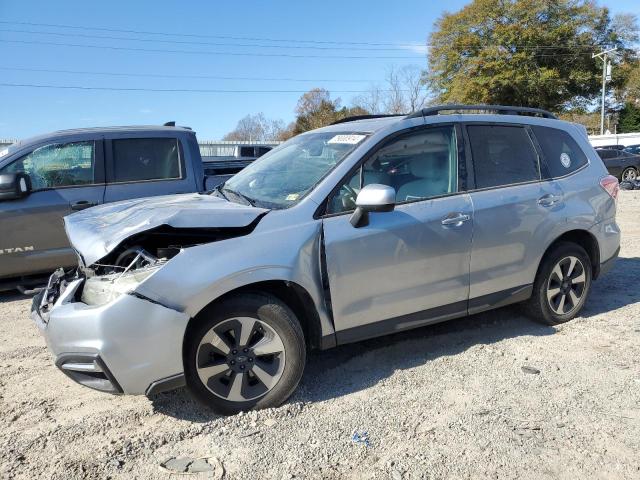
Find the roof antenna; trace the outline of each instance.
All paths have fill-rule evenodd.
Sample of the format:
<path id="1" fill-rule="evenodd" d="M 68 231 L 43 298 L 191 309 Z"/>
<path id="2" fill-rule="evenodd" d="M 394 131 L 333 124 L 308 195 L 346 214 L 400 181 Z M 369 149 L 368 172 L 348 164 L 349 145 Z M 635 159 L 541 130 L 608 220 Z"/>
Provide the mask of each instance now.
<path id="1" fill-rule="evenodd" d="M 163 124 L 165 125 L 162 126 L 170 127 L 174 127 L 176 126 L 176 122 L 174 121 L 170 121 Z"/>

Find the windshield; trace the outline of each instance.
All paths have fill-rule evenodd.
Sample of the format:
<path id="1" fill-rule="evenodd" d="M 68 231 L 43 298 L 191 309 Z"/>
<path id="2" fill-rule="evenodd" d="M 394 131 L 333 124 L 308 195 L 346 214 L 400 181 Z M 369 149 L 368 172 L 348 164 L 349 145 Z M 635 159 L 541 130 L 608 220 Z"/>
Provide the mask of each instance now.
<path id="1" fill-rule="evenodd" d="M 313 133 L 297 136 L 257 160 L 227 181 L 221 188 L 223 194 L 231 199 L 234 194 L 255 205 L 270 208 L 286 208 L 296 203 L 302 198 L 329 172 L 355 148 L 367 135 L 360 133 L 347 133 L 331 132 L 329 133 Z"/>

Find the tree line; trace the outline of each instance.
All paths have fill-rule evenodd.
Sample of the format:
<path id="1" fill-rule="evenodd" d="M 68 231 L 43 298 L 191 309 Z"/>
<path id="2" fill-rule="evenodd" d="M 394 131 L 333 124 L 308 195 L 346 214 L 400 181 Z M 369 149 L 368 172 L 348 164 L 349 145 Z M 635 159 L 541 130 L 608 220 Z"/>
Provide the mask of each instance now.
<path id="1" fill-rule="evenodd" d="M 240 121 L 236 129 L 225 137 L 229 139 L 246 139 L 254 135 L 261 140 L 284 139 L 352 115 L 408 113 L 432 104 L 458 103 L 469 104 L 498 104 L 537 107 L 552 111 L 569 120 L 582 123 L 594 134 L 599 124 L 599 102 L 602 78 L 602 62 L 591 55 L 602 50 L 617 48 L 611 56 L 612 74 L 607 86 L 608 126 L 616 125 L 618 133 L 640 130 L 640 57 L 638 51 L 639 32 L 637 18 L 631 14 L 611 15 L 609 9 L 591 0 L 475 0 L 457 12 L 444 14 L 436 22 L 427 42 L 426 68 L 411 66 L 389 69 L 382 85 L 371 85 L 367 92 L 352 99 L 349 106 L 343 106 L 340 98 L 332 99 L 329 91 L 323 88 L 315 88 L 301 96 L 295 108 L 295 120 L 286 126 L 282 121 L 266 119 L 263 114 L 249 115 Z"/>

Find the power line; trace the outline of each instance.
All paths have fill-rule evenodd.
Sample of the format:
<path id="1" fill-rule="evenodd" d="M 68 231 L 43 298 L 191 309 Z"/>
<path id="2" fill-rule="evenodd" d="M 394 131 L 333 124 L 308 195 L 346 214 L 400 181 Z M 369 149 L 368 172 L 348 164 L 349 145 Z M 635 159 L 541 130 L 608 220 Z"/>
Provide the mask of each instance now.
<path id="1" fill-rule="evenodd" d="M 203 51 L 164 49 L 157 49 L 130 47 L 126 47 L 107 45 L 79 44 L 56 42 L 0 39 L 0 42 L 10 43 L 44 45 L 84 48 L 103 49 L 122 51 L 130 51 L 154 53 L 171 53 L 201 55 L 224 56 L 257 57 L 266 57 L 270 58 L 274 57 L 291 58 L 318 59 L 347 59 L 370 60 L 398 59 L 415 60 L 415 57 L 401 56 L 368 56 L 326 55 L 290 54 L 281 53 L 239 52 L 225 52 Z M 590 54 L 592 52 L 574 52 L 565 54 L 561 53 L 532 55 L 535 57 L 574 57 L 578 55 Z"/>
<path id="2" fill-rule="evenodd" d="M 411 51 L 412 48 L 433 48 L 433 46 L 422 44 L 400 45 L 394 48 L 366 47 L 352 47 L 304 45 L 270 45 L 251 43 L 232 43 L 210 42 L 179 40 L 168 40 L 148 38 L 141 38 L 77 33 L 59 32 L 52 32 L 16 29 L 0 29 L 0 32 L 33 34 L 66 37 L 75 37 L 106 40 L 116 40 L 142 42 L 150 43 L 155 42 L 184 45 L 226 46 L 231 47 L 269 48 L 288 49 L 304 49 L 321 50 L 372 51 Z M 525 50 L 550 49 L 566 49 L 585 48 L 591 50 L 597 48 L 592 45 L 543 45 L 529 44 L 525 45 L 499 44 L 486 44 L 478 45 L 470 44 L 468 45 L 459 45 L 459 47 L 466 48 L 479 47 L 483 48 L 490 47 L 494 47 L 513 48 Z M 413 52 L 417 54 L 421 54 L 424 52 Z"/>
<path id="3" fill-rule="evenodd" d="M 395 43 L 365 42 L 343 41 L 310 40 L 294 39 L 279 39 L 259 37 L 252 37 L 221 35 L 201 34 L 190 34 L 170 32 L 160 32 L 133 30 L 105 28 L 103 27 L 88 27 L 73 25 L 26 22 L 4 21 L 0 20 L 0 24 L 24 25 L 85 30 L 92 30 L 109 32 L 154 35 L 183 37 L 229 39 L 234 40 L 257 41 L 282 42 L 293 43 L 325 44 L 340 45 L 357 45 L 380 46 L 392 46 L 399 47 L 404 46 L 408 47 L 420 45 L 416 43 L 399 44 Z"/>
<path id="4" fill-rule="evenodd" d="M 76 37 L 106 40 L 118 40 L 142 42 L 155 42 L 185 45 L 196 45 L 238 47 L 267 48 L 288 49 L 304 49 L 321 50 L 325 51 L 330 50 L 365 51 L 406 51 L 410 48 L 422 47 L 422 45 L 413 45 L 402 47 L 391 48 L 369 47 L 352 47 L 330 46 L 302 45 L 270 45 L 251 43 L 231 43 L 211 42 L 180 40 L 169 40 L 157 39 L 99 35 L 76 33 L 51 32 L 15 29 L 0 29 L 0 32 L 19 33 L 68 37 Z"/>
<path id="5" fill-rule="evenodd" d="M 85 75 L 125 77 L 162 78 L 191 79 L 237 80 L 260 81 L 275 81 L 306 82 L 317 83 L 324 82 L 347 83 L 371 83 L 371 80 L 343 79 L 316 79 L 264 77 L 241 77 L 210 75 L 188 75 L 166 74 L 144 73 L 106 72 L 71 70 L 36 68 L 10 67 L 0 65 L 0 70 L 48 73 L 55 73 Z"/>
<path id="6" fill-rule="evenodd" d="M 205 38 L 220 39 L 285 43 L 298 43 L 316 45 L 355 45 L 396 47 L 389 50 L 402 49 L 407 49 L 419 47 L 433 48 L 433 46 L 419 42 L 397 43 L 371 42 L 339 41 L 292 39 L 277 39 L 273 38 L 204 34 L 148 31 L 140 30 L 117 29 L 91 26 L 90 27 L 74 25 L 11 21 L 0 20 L 0 24 L 17 25 L 91 31 L 102 31 L 106 32 L 173 37 Z M 579 48 L 594 49 L 603 46 L 598 44 L 574 44 L 570 45 L 546 44 L 533 45 L 529 44 L 490 44 L 489 46 L 500 46 L 512 48 L 533 49 L 543 48 L 554 49 L 562 48 L 571 49 Z M 488 46 L 486 45 L 467 44 L 469 45 L 456 45 L 463 48 L 468 47 Z M 59 32 L 47 32 L 52 34 L 63 35 Z M 27 33 L 45 33 L 43 32 L 23 32 Z M 143 39 L 130 39 L 134 41 Z"/>
<path id="7" fill-rule="evenodd" d="M 226 52 L 161 49 L 140 48 L 132 47 L 124 47 L 109 45 L 76 44 L 70 43 L 20 40 L 13 40 L 1 39 L 0 42 L 10 43 L 44 45 L 101 49 L 125 51 L 132 51 L 156 53 L 172 53 L 201 55 L 224 56 L 259 57 L 273 57 L 317 59 L 363 59 L 367 60 L 384 59 L 396 59 L 415 60 L 415 57 L 403 56 L 375 56 L 319 55 L 297 54 L 273 53 L 247 52 Z"/>
<path id="8" fill-rule="evenodd" d="M 120 91 L 143 92 L 180 93 L 294 93 L 298 94 L 306 93 L 306 90 L 265 90 L 243 89 L 230 90 L 224 89 L 193 89 L 171 88 L 166 89 L 154 88 L 132 87 L 113 87 L 91 86 L 63 85 L 36 84 L 24 83 L 9 83 L 1 82 L 0 87 L 40 88 L 45 89 L 67 89 L 99 91 Z M 368 90 L 335 90 L 334 93 L 366 93 Z M 383 92 L 389 92 L 392 90 L 379 90 Z M 408 90 L 399 90 L 403 92 Z"/>

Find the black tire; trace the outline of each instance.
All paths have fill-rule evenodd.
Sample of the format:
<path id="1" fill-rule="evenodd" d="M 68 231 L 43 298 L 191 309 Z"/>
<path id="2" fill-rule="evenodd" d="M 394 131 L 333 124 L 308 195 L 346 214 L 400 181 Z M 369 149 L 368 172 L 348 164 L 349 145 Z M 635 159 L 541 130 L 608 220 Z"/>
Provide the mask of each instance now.
<path id="1" fill-rule="evenodd" d="M 302 376 L 306 361 L 306 349 L 303 331 L 297 318 L 288 306 L 272 295 L 261 293 L 247 293 L 229 298 L 206 308 L 198 317 L 193 327 L 189 329 L 185 339 L 184 358 L 184 367 L 187 386 L 195 397 L 217 413 L 224 415 L 231 415 L 245 410 L 276 407 L 282 404 L 295 390 Z M 197 365 L 199 344 L 213 328 L 233 318 L 249 317 L 258 320 L 261 325 L 271 329 L 277 333 L 284 347 L 284 367 L 276 384 L 262 396 L 246 401 L 230 401 L 215 394 L 204 384 L 199 375 Z M 233 370 L 226 374 L 234 377 Z M 256 355 L 255 366 L 259 365 Z"/>
<path id="2" fill-rule="evenodd" d="M 583 307 L 590 290 L 592 278 L 592 267 L 590 259 L 586 252 L 580 245 L 570 242 L 560 242 L 547 252 L 540 265 L 534 284 L 532 297 L 523 304 L 525 313 L 533 319 L 542 323 L 553 326 L 567 322 L 577 316 Z M 584 273 L 584 284 L 579 295 L 579 301 L 574 304 L 572 300 L 567 300 L 573 306 L 562 314 L 564 303 L 557 311 L 552 308 L 552 302 L 555 306 L 555 301 L 560 295 L 560 301 L 567 288 L 573 289 L 575 296 L 578 284 L 572 285 L 568 279 L 569 286 L 557 281 L 557 275 L 553 273 L 556 266 L 560 266 L 560 271 L 564 273 L 567 268 L 567 260 L 572 257 L 578 259 L 573 268 L 582 268 Z M 556 289 L 556 285 L 561 292 L 552 299 L 548 298 Z M 579 272 L 572 273 L 576 278 L 580 278 Z M 565 299 L 571 297 L 570 292 L 565 295 Z"/>

